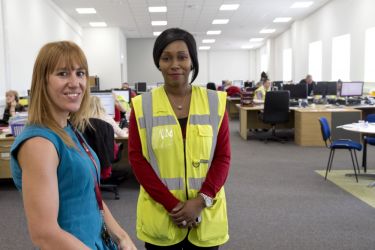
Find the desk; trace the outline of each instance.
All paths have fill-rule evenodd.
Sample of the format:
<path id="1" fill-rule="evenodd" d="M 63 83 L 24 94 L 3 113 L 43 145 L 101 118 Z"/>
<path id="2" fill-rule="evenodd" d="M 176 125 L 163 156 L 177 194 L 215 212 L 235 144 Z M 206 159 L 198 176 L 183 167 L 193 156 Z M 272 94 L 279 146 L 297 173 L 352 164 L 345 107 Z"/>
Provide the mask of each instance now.
<path id="1" fill-rule="evenodd" d="M 128 158 L 128 137 L 116 137 L 115 135 L 115 141 L 118 143 L 122 143 L 123 145 L 123 150 L 121 154 L 121 158 L 119 162 L 114 165 L 121 166 L 126 166 L 126 167 L 130 166 Z"/>
<path id="2" fill-rule="evenodd" d="M 335 128 L 338 126 L 344 124 L 355 122 L 361 119 L 361 110 L 346 107 L 340 108 L 327 107 L 324 105 L 317 105 L 314 107 L 301 108 L 297 107 L 290 107 L 290 116 L 289 123 L 278 125 L 277 128 L 295 128 L 295 136 L 294 140 L 297 145 L 304 146 L 323 146 L 325 145 L 322 139 L 320 127 L 318 120 L 322 116 L 326 117 L 330 124 L 332 132 L 332 138 L 346 138 L 355 140 L 359 140 L 359 136 L 352 132 L 346 132 Z M 252 107 L 243 107 L 239 104 L 236 104 L 237 108 L 239 109 L 240 117 L 240 130 L 239 128 L 240 136 L 247 141 L 248 129 L 265 128 L 270 128 L 270 125 L 264 123 L 260 120 L 258 115 L 259 111 L 263 109 L 263 105 L 259 105 Z"/>
<path id="3" fill-rule="evenodd" d="M 241 100 L 241 98 L 239 97 L 227 97 L 226 108 L 228 115 L 230 119 L 237 118 L 239 116 L 239 112 L 237 106 L 236 108 L 236 104 L 240 104 Z"/>
<path id="4" fill-rule="evenodd" d="M 12 178 L 11 174 L 10 165 L 10 148 L 13 143 L 14 139 L 14 137 L 0 137 L 0 179 Z"/>

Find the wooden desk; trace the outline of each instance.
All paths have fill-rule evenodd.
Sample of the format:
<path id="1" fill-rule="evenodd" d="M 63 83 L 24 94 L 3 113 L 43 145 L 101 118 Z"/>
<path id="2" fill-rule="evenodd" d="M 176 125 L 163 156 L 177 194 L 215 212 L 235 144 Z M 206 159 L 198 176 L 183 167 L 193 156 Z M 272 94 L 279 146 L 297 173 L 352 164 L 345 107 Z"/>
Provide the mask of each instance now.
<path id="1" fill-rule="evenodd" d="M 361 110 L 346 107 L 340 108 L 327 107 L 324 105 L 316 105 L 316 107 L 301 108 L 297 107 L 290 107 L 290 116 L 289 123 L 278 125 L 277 128 L 295 128 L 294 134 L 295 132 L 294 140 L 297 145 L 304 146 L 323 146 L 325 145 L 322 139 L 321 134 L 320 126 L 318 119 L 323 116 L 326 117 L 330 124 L 333 139 L 340 138 L 346 138 L 356 140 L 360 139 L 358 135 L 352 132 L 344 131 L 336 129 L 337 126 L 349 123 L 356 122 L 361 119 Z M 237 104 L 240 114 L 240 134 L 243 139 L 247 140 L 248 132 L 249 129 L 257 129 L 270 128 L 270 125 L 264 123 L 260 120 L 258 115 L 259 111 L 263 109 L 263 105 L 251 107 L 241 107 L 240 104 Z"/>
<path id="2" fill-rule="evenodd" d="M 14 137 L 0 137 L 0 179 L 3 179 L 12 178 L 10 167 L 10 148 L 13 143 L 14 139 Z"/>
<path id="3" fill-rule="evenodd" d="M 229 117 L 229 119 L 238 118 L 239 114 L 239 111 L 237 107 L 235 106 L 238 104 L 240 104 L 241 100 L 241 98 L 239 97 L 227 97 L 226 109 Z"/>

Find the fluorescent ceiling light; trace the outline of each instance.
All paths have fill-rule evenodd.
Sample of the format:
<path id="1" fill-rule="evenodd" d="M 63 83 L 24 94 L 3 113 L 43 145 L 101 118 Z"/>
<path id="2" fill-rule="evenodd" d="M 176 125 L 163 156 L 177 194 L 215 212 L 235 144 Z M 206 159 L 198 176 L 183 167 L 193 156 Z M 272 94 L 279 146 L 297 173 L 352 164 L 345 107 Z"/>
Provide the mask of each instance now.
<path id="1" fill-rule="evenodd" d="M 264 38 L 252 38 L 248 41 L 253 42 L 259 42 L 263 41 Z"/>
<path id="2" fill-rule="evenodd" d="M 213 24 L 227 24 L 229 21 L 229 19 L 214 19 L 212 23 Z"/>
<path id="3" fill-rule="evenodd" d="M 155 31 L 157 32 L 153 32 L 154 37 L 155 36 L 159 36 L 162 32 L 160 31 Z"/>
<path id="4" fill-rule="evenodd" d="M 209 46 L 199 46 L 199 50 L 208 50 L 212 47 Z"/>
<path id="5" fill-rule="evenodd" d="M 150 13 L 155 12 L 167 12 L 167 7 L 165 6 L 155 6 L 151 7 L 148 7 L 148 9 Z"/>
<path id="6" fill-rule="evenodd" d="M 244 45 L 240 47 L 243 49 L 251 49 L 255 46 L 251 45 Z"/>
<path id="7" fill-rule="evenodd" d="M 104 22 L 91 22 L 88 24 L 92 27 L 107 27 L 107 24 Z"/>
<path id="8" fill-rule="evenodd" d="M 312 5 L 313 3 L 313 1 L 304 1 L 302 2 L 297 2 L 293 3 L 291 7 L 289 8 L 306 8 Z"/>
<path id="9" fill-rule="evenodd" d="M 237 10 L 239 8 L 239 4 L 224 4 L 222 5 L 221 5 L 219 10 L 224 11 Z"/>
<path id="10" fill-rule="evenodd" d="M 212 31 L 207 31 L 207 35 L 217 35 L 221 34 L 221 30 L 210 30 Z"/>
<path id="11" fill-rule="evenodd" d="M 202 43 L 215 43 L 216 40 L 214 39 L 204 39 L 203 38 Z"/>
<path id="12" fill-rule="evenodd" d="M 284 23 L 288 22 L 293 18 L 289 17 L 278 17 L 274 19 L 273 22 L 276 23 Z"/>
<path id="13" fill-rule="evenodd" d="M 265 34 L 273 33 L 277 30 L 273 29 L 263 29 L 259 32 Z"/>
<path id="14" fill-rule="evenodd" d="M 152 26 L 163 26 L 167 25 L 167 21 L 153 21 L 151 22 Z"/>
<path id="15" fill-rule="evenodd" d="M 95 8 L 76 8 L 76 11 L 80 14 L 95 14 L 96 12 Z"/>

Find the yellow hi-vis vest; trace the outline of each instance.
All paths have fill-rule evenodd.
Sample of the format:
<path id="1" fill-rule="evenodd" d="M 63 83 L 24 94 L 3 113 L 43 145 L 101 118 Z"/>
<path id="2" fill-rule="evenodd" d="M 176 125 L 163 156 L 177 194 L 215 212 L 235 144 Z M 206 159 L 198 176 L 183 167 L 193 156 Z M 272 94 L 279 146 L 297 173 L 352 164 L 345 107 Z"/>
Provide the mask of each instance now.
<path id="1" fill-rule="evenodd" d="M 186 130 L 186 147 L 184 153 L 184 142 L 180 126 L 163 87 L 162 86 L 132 99 L 136 119 L 142 146 L 142 153 L 160 179 L 174 196 L 183 201 L 197 197 L 199 191 L 210 167 L 215 149 L 218 134 L 225 111 L 226 101 L 226 92 L 207 90 L 201 87 L 193 86 L 188 120 Z M 174 223 L 163 206 L 152 199 L 146 191 L 141 186 L 137 207 L 137 237 L 141 240 L 159 246 L 166 246 L 180 243 L 189 233 L 188 240 L 196 246 L 205 247 L 220 245 L 229 240 L 225 193 L 223 188 L 217 193 L 212 207 L 203 209 L 201 214 L 202 220 L 198 227 L 190 230 L 179 228 Z"/>

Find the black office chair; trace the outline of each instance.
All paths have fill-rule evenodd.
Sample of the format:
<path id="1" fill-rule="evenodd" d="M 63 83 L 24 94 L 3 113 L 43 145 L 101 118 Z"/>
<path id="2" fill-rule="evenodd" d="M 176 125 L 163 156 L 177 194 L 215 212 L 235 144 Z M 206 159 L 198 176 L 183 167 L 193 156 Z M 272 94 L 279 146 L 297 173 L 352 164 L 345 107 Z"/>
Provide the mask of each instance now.
<path id="1" fill-rule="evenodd" d="M 370 136 L 366 135 L 363 139 L 363 150 L 362 167 L 364 168 L 364 172 L 367 172 L 367 144 L 375 146 L 375 138 L 374 136 Z M 371 123 L 375 123 L 375 114 L 370 114 L 366 117 L 366 121 Z"/>
<path id="2" fill-rule="evenodd" d="M 271 135 L 265 138 L 265 143 L 269 140 L 275 140 L 281 142 L 285 142 L 287 139 L 280 137 L 276 135 L 276 125 L 278 124 L 287 123 L 289 120 L 289 91 L 272 91 L 270 92 L 266 92 L 266 94 L 264 106 L 264 110 L 261 116 L 262 122 L 272 125 L 271 131 Z"/>
<path id="3" fill-rule="evenodd" d="M 111 181 L 112 169 L 112 164 L 120 160 L 122 148 L 122 145 L 119 145 L 119 149 L 116 157 L 114 151 L 115 147 L 114 132 L 112 125 L 102 120 L 94 118 L 90 118 L 90 122 L 93 127 L 89 126 L 82 132 L 87 142 L 90 146 L 96 153 L 99 159 L 101 168 L 101 180 L 100 187 L 102 191 L 107 191 L 115 193 L 115 199 L 119 199 L 118 184 Z"/>

